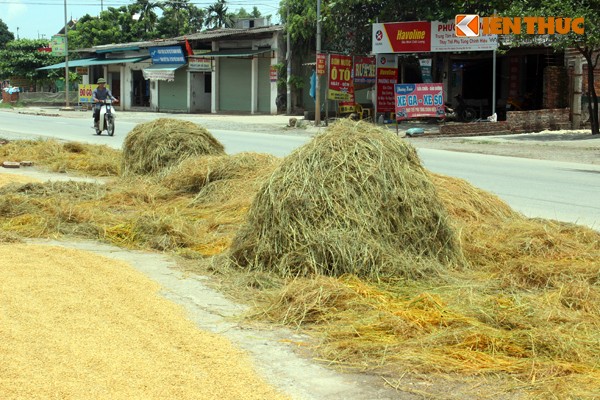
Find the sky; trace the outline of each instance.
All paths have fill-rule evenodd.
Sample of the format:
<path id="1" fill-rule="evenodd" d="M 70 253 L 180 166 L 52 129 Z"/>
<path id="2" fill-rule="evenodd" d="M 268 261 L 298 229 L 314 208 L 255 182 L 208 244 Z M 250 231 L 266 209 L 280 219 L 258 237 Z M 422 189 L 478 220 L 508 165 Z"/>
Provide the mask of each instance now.
<path id="1" fill-rule="evenodd" d="M 67 20 L 80 18 L 86 14 L 97 16 L 103 8 L 105 10 L 109 7 L 118 7 L 134 3 L 136 0 L 0 0 L 0 18 L 8 27 L 9 31 L 13 33 L 15 37 L 32 39 L 45 38 L 49 39 L 65 26 L 65 2 L 67 10 Z M 232 0 L 227 2 L 229 11 L 234 12 L 242 7 L 250 13 L 255 5 L 263 16 L 272 15 L 271 23 L 279 23 L 279 18 L 277 14 L 279 0 L 261 0 L 257 2 L 249 0 Z M 197 8 L 206 8 L 217 1 L 210 0 L 190 0 Z"/>

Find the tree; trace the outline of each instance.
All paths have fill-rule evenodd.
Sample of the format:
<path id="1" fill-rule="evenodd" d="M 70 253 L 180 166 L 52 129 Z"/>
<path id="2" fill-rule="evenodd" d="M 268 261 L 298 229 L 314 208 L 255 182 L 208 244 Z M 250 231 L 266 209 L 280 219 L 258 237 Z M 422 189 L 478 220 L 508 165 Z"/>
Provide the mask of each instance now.
<path id="1" fill-rule="evenodd" d="M 548 35 L 548 39 L 553 47 L 562 50 L 571 48 L 576 49 L 587 62 L 587 84 L 586 93 L 588 97 L 588 108 L 592 134 L 596 135 L 600 134 L 600 129 L 598 117 L 598 96 L 595 89 L 595 81 L 594 72 L 597 67 L 600 56 L 600 0 L 590 0 L 586 1 L 576 0 L 531 0 L 527 2 L 515 2 L 502 13 L 508 16 L 517 15 L 544 16 L 571 17 L 584 17 L 584 31 L 582 35 L 574 33 Z M 514 39 L 518 43 L 524 40 L 522 36 Z"/>
<path id="2" fill-rule="evenodd" d="M 260 12 L 256 6 L 254 6 L 252 12 L 248 13 L 243 7 L 238 10 L 237 11 L 237 12 L 231 14 L 233 19 L 242 19 L 255 18 L 259 18 L 262 16 Z"/>
<path id="3" fill-rule="evenodd" d="M 141 40 L 144 34 L 144 26 L 133 18 L 137 10 L 135 5 L 130 5 L 117 8 L 110 7 L 104 11 L 97 17 L 93 17 L 88 14 L 79 19 L 74 28 L 69 31 L 69 48 L 70 50 L 114 43 L 124 43 Z"/>
<path id="4" fill-rule="evenodd" d="M 142 36 L 143 39 L 150 39 L 156 30 L 156 25 L 158 21 L 158 15 L 153 11 L 156 9 L 162 9 L 162 4 L 156 0 L 156 2 L 149 0 L 136 0 L 136 2 L 133 6 L 133 10 L 137 13 L 139 13 L 139 17 L 137 20 L 138 24 L 141 24 Z"/>
<path id="5" fill-rule="evenodd" d="M 157 29 L 159 37 L 168 38 L 199 32 L 204 24 L 205 12 L 192 4 L 187 0 L 167 0 L 163 6 L 163 14 L 158 23 Z"/>
<path id="6" fill-rule="evenodd" d="M 38 51 L 38 49 L 48 47 L 49 45 L 48 41 L 43 39 L 22 39 L 12 41 L 7 43 L 4 49 L 0 49 L 0 78 L 5 79 L 12 77 L 26 78 L 35 82 L 47 80 L 49 71 L 37 71 L 36 68 L 54 64 L 65 60 L 61 57 L 52 56 L 51 53 Z"/>
<path id="7" fill-rule="evenodd" d="M 9 31 L 7 26 L 0 18 L 0 49 L 4 48 L 8 42 L 14 40 L 14 34 Z"/>
<path id="8" fill-rule="evenodd" d="M 232 14 L 228 13 L 228 8 L 225 0 L 218 0 L 215 4 L 209 6 L 207 10 L 208 15 L 206 21 L 206 27 L 210 29 L 211 28 L 213 29 L 233 26 L 233 21 Z"/>

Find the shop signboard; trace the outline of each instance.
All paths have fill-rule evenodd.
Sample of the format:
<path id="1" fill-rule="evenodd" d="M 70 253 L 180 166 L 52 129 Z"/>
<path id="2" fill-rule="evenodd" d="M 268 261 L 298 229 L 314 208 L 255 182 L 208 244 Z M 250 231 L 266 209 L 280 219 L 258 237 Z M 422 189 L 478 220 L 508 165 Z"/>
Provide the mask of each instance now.
<path id="1" fill-rule="evenodd" d="M 431 23 L 431 52 L 448 52 L 471 51 L 491 51 L 497 48 L 498 44 L 498 35 L 485 35 L 474 37 L 464 37 L 456 36 L 455 31 L 455 25 L 454 21 L 443 22 L 435 21 Z"/>
<path id="2" fill-rule="evenodd" d="M 168 46 L 164 47 L 150 47 L 149 51 L 152 59 L 152 64 L 185 64 L 186 62 L 185 56 L 181 47 L 179 46 Z"/>
<path id="3" fill-rule="evenodd" d="M 423 83 L 419 84 L 395 84 L 395 112 L 397 120 L 403 120 L 422 117 L 431 117 L 433 118 L 445 116 L 444 107 L 443 84 L 439 83 Z"/>
<path id="4" fill-rule="evenodd" d="M 54 56 L 66 56 L 67 52 L 66 51 L 66 43 L 64 35 L 53 35 L 51 39 L 50 48 L 51 46 L 51 54 Z"/>
<path id="5" fill-rule="evenodd" d="M 394 85 L 398 82 L 397 56 L 393 54 L 377 54 L 377 69 L 376 73 L 377 81 L 377 113 L 390 113 L 395 111 L 394 90 Z"/>
<path id="6" fill-rule="evenodd" d="M 202 72 L 208 72 L 212 71 L 212 59 L 207 57 L 203 57 L 200 55 L 189 55 L 188 58 L 188 69 L 190 70 Z"/>
<path id="7" fill-rule="evenodd" d="M 376 61 L 375 57 L 354 56 L 353 60 L 354 66 L 354 84 L 374 84 L 376 79 Z"/>
<path id="8" fill-rule="evenodd" d="M 332 54 L 330 57 L 328 99 L 349 102 L 354 102 L 354 96 L 352 76 L 352 56 L 338 55 Z"/>
<path id="9" fill-rule="evenodd" d="M 372 52 L 376 54 L 383 53 L 410 53 L 429 52 L 431 49 L 431 22 L 415 21 L 417 22 L 373 23 L 372 38 Z"/>

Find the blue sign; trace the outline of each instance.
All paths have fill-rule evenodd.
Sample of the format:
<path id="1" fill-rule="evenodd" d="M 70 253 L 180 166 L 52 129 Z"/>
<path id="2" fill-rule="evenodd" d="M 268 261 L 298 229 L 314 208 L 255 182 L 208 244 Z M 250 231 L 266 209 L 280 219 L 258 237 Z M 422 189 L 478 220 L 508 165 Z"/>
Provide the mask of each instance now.
<path id="1" fill-rule="evenodd" d="M 152 47 L 149 49 L 153 64 L 185 64 L 186 62 L 181 46 L 168 46 L 166 47 Z"/>

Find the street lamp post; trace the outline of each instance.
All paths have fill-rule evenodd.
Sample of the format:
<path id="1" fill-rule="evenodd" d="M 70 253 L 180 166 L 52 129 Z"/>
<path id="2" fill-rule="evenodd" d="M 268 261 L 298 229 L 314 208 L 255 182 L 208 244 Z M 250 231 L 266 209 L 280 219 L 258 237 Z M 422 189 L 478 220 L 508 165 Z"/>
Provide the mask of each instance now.
<path id="1" fill-rule="evenodd" d="M 320 126 L 321 119 L 320 106 L 320 77 L 317 71 L 315 85 L 315 125 Z M 321 23 L 320 18 L 321 0 L 317 0 L 317 18 L 316 47 L 317 58 L 316 63 L 316 68 L 318 68 L 318 58 L 321 51 Z"/>

